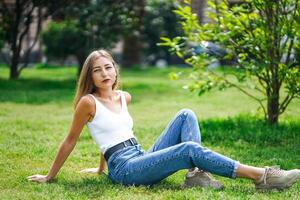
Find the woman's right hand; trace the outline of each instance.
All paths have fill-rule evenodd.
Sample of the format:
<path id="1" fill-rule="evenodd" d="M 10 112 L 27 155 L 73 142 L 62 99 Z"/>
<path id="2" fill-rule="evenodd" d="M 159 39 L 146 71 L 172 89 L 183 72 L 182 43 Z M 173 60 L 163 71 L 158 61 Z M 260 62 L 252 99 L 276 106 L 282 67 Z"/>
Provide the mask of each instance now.
<path id="1" fill-rule="evenodd" d="M 41 183 L 45 183 L 51 180 L 50 179 L 47 175 L 43 175 L 35 174 L 37 175 L 28 176 L 27 179 L 28 181 Z"/>

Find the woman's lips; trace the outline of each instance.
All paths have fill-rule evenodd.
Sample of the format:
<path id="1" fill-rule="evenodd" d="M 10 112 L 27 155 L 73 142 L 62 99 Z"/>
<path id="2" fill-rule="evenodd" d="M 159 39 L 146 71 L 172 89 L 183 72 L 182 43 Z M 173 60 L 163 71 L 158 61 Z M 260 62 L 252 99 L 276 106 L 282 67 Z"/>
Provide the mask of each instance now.
<path id="1" fill-rule="evenodd" d="M 105 83 L 107 82 L 110 81 L 110 79 L 106 79 L 101 82 Z"/>

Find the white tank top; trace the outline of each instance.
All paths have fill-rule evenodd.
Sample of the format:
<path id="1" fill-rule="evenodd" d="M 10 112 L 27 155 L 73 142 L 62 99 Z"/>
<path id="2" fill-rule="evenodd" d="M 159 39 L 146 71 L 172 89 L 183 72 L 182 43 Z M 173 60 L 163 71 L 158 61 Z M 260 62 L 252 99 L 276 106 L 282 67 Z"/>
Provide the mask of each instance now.
<path id="1" fill-rule="evenodd" d="M 115 145 L 131 138 L 135 138 L 132 130 L 133 126 L 133 122 L 132 118 L 128 112 L 127 105 L 124 93 L 122 91 L 118 90 L 119 95 L 121 95 L 121 113 L 116 113 L 110 110 L 106 107 L 97 99 L 91 94 L 89 94 L 95 101 L 96 107 L 96 111 L 94 117 L 92 121 L 87 123 L 87 126 L 90 134 L 102 153 L 105 154 L 106 150 Z"/>

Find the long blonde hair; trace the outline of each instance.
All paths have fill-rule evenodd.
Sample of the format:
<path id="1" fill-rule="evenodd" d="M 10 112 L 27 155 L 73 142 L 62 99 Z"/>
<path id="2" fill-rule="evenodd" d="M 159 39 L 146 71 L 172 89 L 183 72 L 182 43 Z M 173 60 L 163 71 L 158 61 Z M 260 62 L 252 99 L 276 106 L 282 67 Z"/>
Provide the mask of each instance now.
<path id="1" fill-rule="evenodd" d="M 116 90 L 118 88 L 119 76 L 118 67 L 111 55 L 108 51 L 102 49 L 91 52 L 89 55 L 86 59 L 84 63 L 77 83 L 76 92 L 74 99 L 74 108 L 76 107 L 78 103 L 81 98 L 82 97 L 87 94 L 90 94 L 96 91 L 92 78 L 92 70 L 94 62 L 99 58 L 102 57 L 109 59 L 112 63 L 116 71 L 116 80 L 112 87 L 113 90 Z"/>

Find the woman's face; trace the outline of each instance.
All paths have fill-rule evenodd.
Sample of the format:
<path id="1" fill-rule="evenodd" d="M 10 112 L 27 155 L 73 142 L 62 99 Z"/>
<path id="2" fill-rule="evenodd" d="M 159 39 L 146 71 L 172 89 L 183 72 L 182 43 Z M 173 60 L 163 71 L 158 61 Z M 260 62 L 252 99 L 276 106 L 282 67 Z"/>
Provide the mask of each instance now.
<path id="1" fill-rule="evenodd" d="M 117 76 L 116 70 L 113 64 L 109 59 L 104 57 L 100 57 L 94 61 L 92 68 L 92 76 L 93 82 L 96 87 L 101 89 L 105 89 L 112 88 L 112 87 L 116 80 L 116 74 Z"/>

